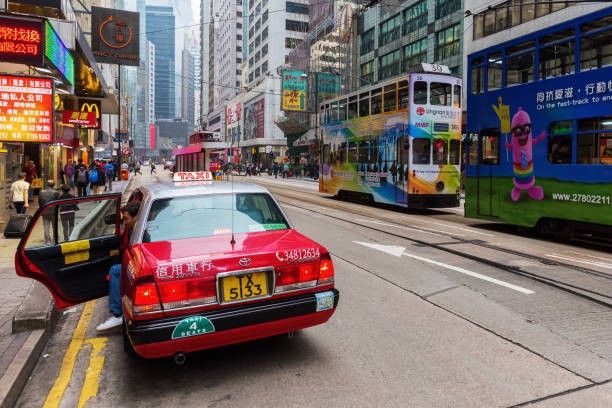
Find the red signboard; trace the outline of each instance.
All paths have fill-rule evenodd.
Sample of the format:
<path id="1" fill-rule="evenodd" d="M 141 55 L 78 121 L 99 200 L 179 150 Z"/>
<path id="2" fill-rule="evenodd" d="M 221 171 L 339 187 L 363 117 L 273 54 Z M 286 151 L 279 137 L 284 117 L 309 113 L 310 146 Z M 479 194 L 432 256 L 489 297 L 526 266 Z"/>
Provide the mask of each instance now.
<path id="1" fill-rule="evenodd" d="M 150 124 L 150 147 L 153 151 L 155 148 L 155 126 L 154 124 Z"/>
<path id="2" fill-rule="evenodd" d="M 48 79 L 29 77 L 7 76 L 0 76 L 0 141 L 27 142 L 40 142 L 51 143 L 53 132 L 53 81 Z"/>
<path id="3" fill-rule="evenodd" d="M 4 61 L 39 66 L 43 65 L 45 35 L 42 20 L 27 18 L 20 18 L 4 16 L 0 16 L 0 61 Z"/>
<path id="4" fill-rule="evenodd" d="M 64 124 L 72 124 L 86 126 L 96 126 L 97 122 L 96 113 L 94 112 L 78 111 L 63 111 L 63 120 L 62 120 Z"/>

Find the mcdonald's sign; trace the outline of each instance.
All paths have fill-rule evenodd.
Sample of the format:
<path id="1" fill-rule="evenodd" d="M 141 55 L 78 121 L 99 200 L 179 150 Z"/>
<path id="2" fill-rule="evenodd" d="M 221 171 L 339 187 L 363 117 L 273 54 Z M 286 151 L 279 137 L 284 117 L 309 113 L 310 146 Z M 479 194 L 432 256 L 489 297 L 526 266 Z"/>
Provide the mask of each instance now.
<path id="1" fill-rule="evenodd" d="M 101 101 L 97 100 L 89 99 L 79 99 L 79 111 L 84 112 L 94 112 L 96 115 L 96 126 L 81 126 L 94 129 L 101 129 Z"/>

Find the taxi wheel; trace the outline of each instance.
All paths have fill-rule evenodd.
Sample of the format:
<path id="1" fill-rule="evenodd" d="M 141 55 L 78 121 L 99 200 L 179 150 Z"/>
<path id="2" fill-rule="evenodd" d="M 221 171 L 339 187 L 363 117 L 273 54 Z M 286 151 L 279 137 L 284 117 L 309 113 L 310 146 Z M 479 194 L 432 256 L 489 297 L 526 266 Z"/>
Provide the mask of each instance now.
<path id="1" fill-rule="evenodd" d="M 122 326 L 122 332 L 123 344 L 124 352 L 133 358 L 140 357 L 133 347 L 127 335 L 127 327 L 124 319 L 124 322 Z"/>

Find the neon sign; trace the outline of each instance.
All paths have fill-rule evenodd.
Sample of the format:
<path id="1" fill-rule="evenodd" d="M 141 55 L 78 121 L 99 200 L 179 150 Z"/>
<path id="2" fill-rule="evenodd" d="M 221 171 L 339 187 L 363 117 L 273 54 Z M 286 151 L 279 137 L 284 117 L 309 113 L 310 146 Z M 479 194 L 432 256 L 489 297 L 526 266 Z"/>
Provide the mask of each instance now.
<path id="1" fill-rule="evenodd" d="M 0 16 L 0 61 L 4 61 L 39 66 L 43 65 L 44 46 L 43 37 L 43 28 L 42 21 L 34 19 L 18 18 Z"/>
<path id="2" fill-rule="evenodd" d="M 63 75 L 72 85 L 74 82 L 74 61 L 72 56 L 50 24 L 46 21 L 46 28 L 45 45 L 46 47 L 45 54 L 49 60 Z"/>

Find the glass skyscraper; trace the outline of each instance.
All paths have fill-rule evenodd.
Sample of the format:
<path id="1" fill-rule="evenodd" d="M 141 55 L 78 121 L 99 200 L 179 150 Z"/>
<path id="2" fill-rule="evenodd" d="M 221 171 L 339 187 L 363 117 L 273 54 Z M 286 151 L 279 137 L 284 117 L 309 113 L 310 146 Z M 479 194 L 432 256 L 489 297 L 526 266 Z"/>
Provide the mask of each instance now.
<path id="1" fill-rule="evenodd" d="M 175 119 L 175 19 L 172 7 L 150 6 L 146 6 L 146 25 L 147 39 L 155 45 L 155 115 L 156 119 Z"/>

